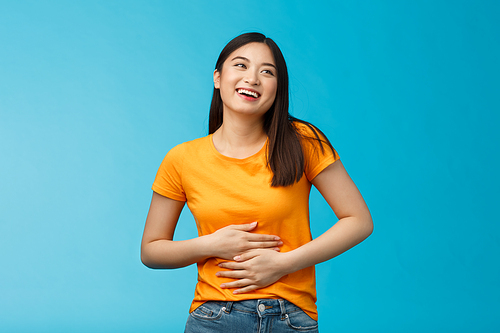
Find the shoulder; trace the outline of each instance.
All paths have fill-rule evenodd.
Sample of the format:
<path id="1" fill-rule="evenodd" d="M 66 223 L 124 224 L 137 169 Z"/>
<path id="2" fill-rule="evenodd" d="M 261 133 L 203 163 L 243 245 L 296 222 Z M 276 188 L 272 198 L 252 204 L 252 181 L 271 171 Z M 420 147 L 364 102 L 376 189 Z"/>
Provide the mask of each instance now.
<path id="1" fill-rule="evenodd" d="M 176 174 L 180 175 L 186 166 L 193 164 L 193 161 L 198 161 L 204 157 L 199 155 L 204 153 L 202 152 L 207 150 L 205 147 L 207 144 L 208 137 L 205 137 L 197 139 L 178 144 L 169 150 L 163 159 L 159 170 L 171 174 Z"/>
<path id="2" fill-rule="evenodd" d="M 192 153 L 196 151 L 200 151 L 200 149 L 206 149 L 210 142 L 210 136 L 205 136 L 207 137 L 204 137 L 181 143 L 173 147 L 167 154 L 167 156 L 184 156 L 184 155 Z"/>
<path id="3" fill-rule="evenodd" d="M 332 155 L 335 160 L 338 159 L 338 155 L 336 151 L 331 143 L 324 133 L 317 127 L 307 122 L 300 120 L 295 119 L 292 123 L 296 130 L 304 150 L 304 154 L 308 155 L 312 153 L 317 154 L 319 149 L 320 155 Z"/>
<path id="4" fill-rule="evenodd" d="M 313 131 L 311 127 L 313 127 L 313 125 L 309 123 L 297 120 L 293 120 L 292 123 L 292 124 L 298 133 L 303 135 L 306 134 L 312 134 Z"/>
<path id="5" fill-rule="evenodd" d="M 165 155 L 160 168 L 166 168 L 173 167 L 177 169 L 178 171 L 183 170 L 184 166 L 189 165 L 192 161 L 196 161 L 204 158 L 203 153 L 209 150 L 208 141 L 208 137 L 201 138 L 185 142 L 179 144 L 170 149 Z"/>
<path id="6" fill-rule="evenodd" d="M 324 169 L 339 159 L 339 157 L 336 151 L 333 147 L 328 139 L 323 133 L 323 132 L 313 125 L 309 123 L 301 121 L 294 121 L 293 123 L 300 138 L 303 150 L 305 163 L 305 169 L 304 171 L 308 180 L 311 181 Z"/>
<path id="7" fill-rule="evenodd" d="M 302 142 L 307 142 L 311 143 L 311 140 L 316 141 L 316 143 L 325 143 L 330 146 L 330 144 L 327 138 L 321 130 L 317 127 L 307 122 L 299 120 L 292 120 L 292 124 L 299 135 Z"/>

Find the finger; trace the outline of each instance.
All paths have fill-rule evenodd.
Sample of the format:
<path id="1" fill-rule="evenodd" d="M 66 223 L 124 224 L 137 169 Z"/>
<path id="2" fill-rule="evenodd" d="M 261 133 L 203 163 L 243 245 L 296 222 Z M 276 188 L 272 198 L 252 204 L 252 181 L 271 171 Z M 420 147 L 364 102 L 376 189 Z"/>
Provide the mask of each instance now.
<path id="1" fill-rule="evenodd" d="M 230 263 L 239 264 L 241 265 L 242 262 L 247 261 L 258 256 L 263 252 L 261 251 L 267 251 L 267 249 L 255 249 L 242 253 L 244 254 L 238 255 L 233 258 L 234 262 L 230 262 Z"/>
<path id="2" fill-rule="evenodd" d="M 256 257 L 259 255 L 259 249 L 253 249 L 255 250 L 250 250 L 240 255 L 235 256 L 233 259 L 236 262 L 241 263 Z M 281 249 L 277 247 L 274 248 L 268 249 L 260 249 L 263 250 L 273 250 L 280 253 Z M 242 269 L 244 268 L 239 268 Z"/>
<path id="3" fill-rule="evenodd" d="M 235 279 L 241 279 L 245 278 L 247 274 L 245 271 L 239 270 L 234 270 L 236 271 L 231 270 L 229 271 L 222 271 L 216 272 L 216 276 L 219 277 Z"/>
<path id="4" fill-rule="evenodd" d="M 254 229 L 257 226 L 257 222 L 254 222 L 247 224 L 231 225 L 232 228 L 236 230 L 246 231 L 250 231 Z"/>
<path id="5" fill-rule="evenodd" d="M 221 284 L 221 288 L 227 289 L 236 288 L 244 288 L 252 284 L 253 282 L 248 279 L 241 279 L 234 281 Z"/>
<path id="6" fill-rule="evenodd" d="M 239 289 L 238 289 L 234 291 L 233 290 L 233 294 L 240 294 L 245 293 L 258 289 L 259 287 L 255 285 L 249 285 L 243 288 Z"/>
<path id="7" fill-rule="evenodd" d="M 269 242 L 250 242 L 249 244 L 251 247 L 251 249 L 266 248 L 271 248 L 280 246 L 284 245 L 282 241 L 271 241 Z"/>
<path id="8" fill-rule="evenodd" d="M 276 241 L 280 241 L 281 239 L 280 237 L 275 235 L 261 234 L 252 233 L 248 235 L 247 234 L 247 239 L 252 242 L 261 242 Z"/>
<path id="9" fill-rule="evenodd" d="M 218 264 L 219 267 L 234 270 L 240 270 L 244 269 L 243 263 L 231 262 L 223 262 Z"/>

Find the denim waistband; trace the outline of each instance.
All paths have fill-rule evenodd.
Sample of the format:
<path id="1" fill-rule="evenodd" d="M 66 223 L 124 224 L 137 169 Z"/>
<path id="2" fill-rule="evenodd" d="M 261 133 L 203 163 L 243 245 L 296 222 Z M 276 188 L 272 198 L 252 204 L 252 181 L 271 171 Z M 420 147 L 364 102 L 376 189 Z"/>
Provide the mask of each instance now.
<path id="1" fill-rule="evenodd" d="M 287 313 L 291 313 L 296 311 L 300 311 L 300 308 L 288 301 L 283 299 L 259 299 L 255 300 L 246 300 L 240 301 L 218 302 L 225 304 L 223 311 L 229 313 L 234 310 L 238 311 L 252 313 L 260 315 L 258 316 L 273 315 L 280 315 L 284 318 Z"/>

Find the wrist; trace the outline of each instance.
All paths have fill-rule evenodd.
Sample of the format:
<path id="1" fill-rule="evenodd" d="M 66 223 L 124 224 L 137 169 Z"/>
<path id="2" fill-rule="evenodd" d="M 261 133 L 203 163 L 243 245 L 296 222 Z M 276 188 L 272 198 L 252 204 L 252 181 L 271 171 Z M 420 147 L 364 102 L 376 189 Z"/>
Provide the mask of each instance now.
<path id="1" fill-rule="evenodd" d="M 296 257 L 292 250 L 289 252 L 280 253 L 281 255 L 282 272 L 286 273 L 284 275 L 293 273 L 298 270 L 296 263 Z"/>
<path id="2" fill-rule="evenodd" d="M 210 235 L 206 235 L 198 237 L 199 243 L 196 245 L 200 247 L 199 248 L 201 254 L 206 260 L 206 258 L 215 257 L 217 256 L 215 252 L 216 246 L 215 248 L 214 243 L 212 239 L 214 237 L 210 237 L 214 234 L 208 234 Z"/>

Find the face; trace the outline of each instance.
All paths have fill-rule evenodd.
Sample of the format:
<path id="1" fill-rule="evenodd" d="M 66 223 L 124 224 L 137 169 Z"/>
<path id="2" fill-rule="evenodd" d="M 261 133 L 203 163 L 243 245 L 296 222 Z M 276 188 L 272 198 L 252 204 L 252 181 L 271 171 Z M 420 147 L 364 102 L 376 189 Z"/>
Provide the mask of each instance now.
<path id="1" fill-rule="evenodd" d="M 267 45 L 263 43 L 249 43 L 231 53 L 223 64 L 221 72 L 216 70 L 214 73 L 214 85 L 216 89 L 220 89 L 221 98 L 223 103 L 224 113 L 229 112 L 243 113 L 249 115 L 263 116 L 269 109 L 272 105 L 276 96 L 277 84 L 277 72 L 274 58 L 271 51 Z"/>

